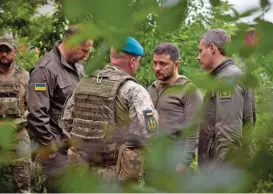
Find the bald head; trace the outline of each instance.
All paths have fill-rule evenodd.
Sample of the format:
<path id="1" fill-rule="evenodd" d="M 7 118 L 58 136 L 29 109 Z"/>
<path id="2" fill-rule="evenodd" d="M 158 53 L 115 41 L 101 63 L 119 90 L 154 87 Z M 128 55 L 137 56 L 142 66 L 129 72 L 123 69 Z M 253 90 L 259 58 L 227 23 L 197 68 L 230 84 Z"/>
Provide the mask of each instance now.
<path id="1" fill-rule="evenodd" d="M 119 51 L 113 47 L 111 47 L 110 52 L 110 57 L 111 61 L 113 59 L 127 59 L 131 57 L 133 57 L 133 55 L 120 51 Z"/>

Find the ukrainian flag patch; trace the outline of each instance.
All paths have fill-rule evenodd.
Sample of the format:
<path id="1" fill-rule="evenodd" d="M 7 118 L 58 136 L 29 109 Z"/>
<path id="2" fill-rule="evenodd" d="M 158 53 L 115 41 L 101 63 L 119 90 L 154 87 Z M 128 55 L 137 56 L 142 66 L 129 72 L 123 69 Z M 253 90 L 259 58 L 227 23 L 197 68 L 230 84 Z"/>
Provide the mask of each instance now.
<path id="1" fill-rule="evenodd" d="M 46 91 L 46 83 L 35 83 L 35 91 Z"/>
<path id="2" fill-rule="evenodd" d="M 157 123 L 153 114 L 152 110 L 144 110 L 143 112 L 146 125 L 146 127 L 148 130 L 153 131 L 157 130 Z"/>

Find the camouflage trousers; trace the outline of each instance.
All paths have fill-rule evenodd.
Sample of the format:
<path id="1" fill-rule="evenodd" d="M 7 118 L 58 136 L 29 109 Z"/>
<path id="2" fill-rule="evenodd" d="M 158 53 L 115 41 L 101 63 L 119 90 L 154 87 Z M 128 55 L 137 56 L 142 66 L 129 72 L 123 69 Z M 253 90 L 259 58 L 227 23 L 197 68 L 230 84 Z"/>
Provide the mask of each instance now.
<path id="1" fill-rule="evenodd" d="M 94 166 L 88 161 L 86 153 L 80 150 L 73 147 L 70 147 L 68 150 L 68 163 L 76 165 L 84 170 L 91 170 L 91 174 L 92 173 L 99 178 L 103 180 L 112 181 L 118 180 L 117 179 L 116 173 L 116 169 L 115 165 L 111 166 Z"/>
<path id="2" fill-rule="evenodd" d="M 80 166 L 84 166 L 91 169 L 91 172 L 96 175 L 102 180 L 123 182 L 126 181 L 132 181 L 136 182 L 140 181 L 143 176 L 144 170 L 144 163 L 142 150 L 138 149 L 128 149 L 130 148 L 122 145 L 119 149 L 116 159 L 116 164 L 112 165 L 94 165 L 87 159 L 88 157 L 86 153 L 78 149 L 73 147 L 69 148 L 68 153 L 68 162 L 71 164 L 75 163 Z"/>
<path id="3" fill-rule="evenodd" d="M 3 161 L 2 165 L 0 167 L 0 192 L 10 192 L 23 193 L 27 193 L 31 192 L 31 164 L 30 143 L 30 139 L 28 133 L 26 129 L 21 129 L 16 135 L 12 144 L 11 148 L 6 150 L 1 147 L 1 154 L 7 155 L 7 160 Z"/>

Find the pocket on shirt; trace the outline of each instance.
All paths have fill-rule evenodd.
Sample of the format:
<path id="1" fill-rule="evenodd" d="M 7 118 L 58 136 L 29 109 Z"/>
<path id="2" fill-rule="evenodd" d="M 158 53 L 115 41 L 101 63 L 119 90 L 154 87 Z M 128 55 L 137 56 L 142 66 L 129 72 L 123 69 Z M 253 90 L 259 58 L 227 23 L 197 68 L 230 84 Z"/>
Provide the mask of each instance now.
<path id="1" fill-rule="evenodd" d="M 64 101 L 73 91 L 72 86 L 72 82 L 71 84 L 70 80 L 66 79 L 61 79 L 57 81 L 60 91 L 59 90 L 58 95 L 61 95 L 59 96 L 64 97 Z"/>

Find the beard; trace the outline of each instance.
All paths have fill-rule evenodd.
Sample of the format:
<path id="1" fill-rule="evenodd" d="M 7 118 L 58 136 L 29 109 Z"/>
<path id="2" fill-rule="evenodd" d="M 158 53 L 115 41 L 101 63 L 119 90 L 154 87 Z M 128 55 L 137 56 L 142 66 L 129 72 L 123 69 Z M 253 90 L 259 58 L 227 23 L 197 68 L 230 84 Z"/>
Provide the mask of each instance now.
<path id="1" fill-rule="evenodd" d="M 157 76 L 158 80 L 165 81 L 170 80 L 168 79 L 172 78 L 173 74 L 173 72 L 168 72 L 167 74 L 160 77 L 161 76 Z"/>
<path id="2" fill-rule="evenodd" d="M 78 63 L 83 60 L 83 57 L 77 56 L 76 56 L 73 54 L 72 54 L 68 57 L 67 61 L 69 64 L 73 64 Z"/>
<path id="3" fill-rule="evenodd" d="M 10 66 L 12 62 L 12 60 L 9 60 L 5 58 L 1 58 L 0 61 L 0 65 L 3 66 Z M 5 60 L 4 61 L 4 59 L 5 59 Z"/>
<path id="4" fill-rule="evenodd" d="M 158 80 L 162 81 L 166 81 L 172 78 L 174 74 L 174 67 L 172 67 L 170 71 L 164 74 L 157 75 L 159 74 L 157 73 L 156 72 L 156 76 Z"/>

